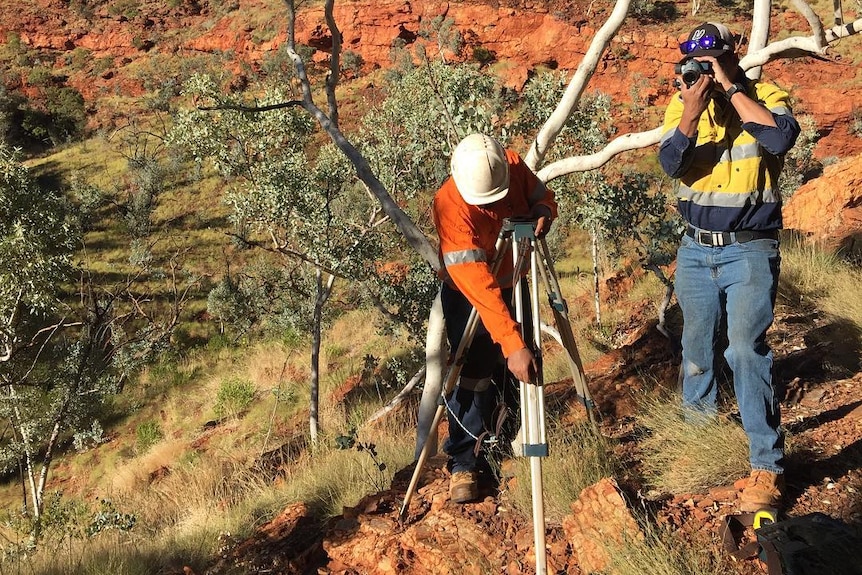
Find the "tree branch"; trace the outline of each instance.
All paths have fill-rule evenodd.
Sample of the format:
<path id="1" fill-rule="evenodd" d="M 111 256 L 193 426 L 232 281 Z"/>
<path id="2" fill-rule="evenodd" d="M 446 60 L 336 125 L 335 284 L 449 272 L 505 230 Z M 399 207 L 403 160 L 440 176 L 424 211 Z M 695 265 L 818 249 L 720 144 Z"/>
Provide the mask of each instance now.
<path id="1" fill-rule="evenodd" d="M 629 10 L 630 0 L 618 0 L 613 11 L 605 23 L 596 34 L 590 46 L 556 108 L 540 130 L 525 159 L 526 164 L 534 171 L 541 165 L 548 151 L 559 134 L 578 103 L 585 87 L 594 74 L 601 56 L 621 27 Z"/>
<path id="2" fill-rule="evenodd" d="M 325 19 L 332 37 L 332 50 L 330 58 L 330 70 L 325 82 L 327 98 L 329 110 L 329 116 L 333 125 L 339 127 L 338 107 L 335 90 L 337 86 L 340 74 L 340 63 L 342 40 L 342 35 L 334 19 L 333 12 L 334 0 L 326 0 L 325 7 Z"/>
<path id="3" fill-rule="evenodd" d="M 424 378 L 427 368 L 423 366 L 410 380 L 400 392 L 386 405 L 379 409 L 367 419 L 364 425 L 366 426 L 374 423 L 388 414 L 392 411 L 408 397 L 413 394 L 417 384 Z"/>
<path id="4" fill-rule="evenodd" d="M 248 106 L 233 104 L 223 104 L 215 106 L 199 106 L 198 109 L 202 111 L 207 111 L 230 110 L 255 113 L 287 108 L 294 107 L 304 107 L 302 101 L 298 100 L 290 100 L 290 101 L 267 105 L 265 106 Z"/>
<path id="5" fill-rule="evenodd" d="M 661 126 L 645 132 L 631 133 L 620 136 L 608 143 L 602 150 L 590 155 L 569 157 L 550 164 L 539 171 L 536 175 L 544 182 L 548 182 L 570 173 L 586 171 L 601 167 L 618 154 L 627 151 L 644 148 L 658 143 L 661 135 Z"/>
<path id="6" fill-rule="evenodd" d="M 783 58 L 810 55 L 824 55 L 828 49 L 828 45 L 842 38 L 848 37 L 862 32 L 862 18 L 842 26 L 835 26 L 825 31 L 826 45 L 820 45 L 816 36 L 795 36 L 771 43 L 762 49 L 748 54 L 740 60 L 740 65 L 744 70 Z"/>
<path id="7" fill-rule="evenodd" d="M 363 155 L 341 132 L 337 123 L 337 116 L 327 115 L 313 103 L 310 82 L 303 62 L 295 50 L 295 8 L 293 0 L 284 0 L 288 10 L 288 52 L 294 63 L 300 83 L 302 95 L 302 107 L 311 114 L 335 144 L 353 165 L 358 177 L 368 188 L 409 244 L 428 264 L 435 272 L 440 266 L 437 251 L 417 226 L 397 204 L 379 180 Z M 337 106 L 333 92 L 330 106 Z"/>

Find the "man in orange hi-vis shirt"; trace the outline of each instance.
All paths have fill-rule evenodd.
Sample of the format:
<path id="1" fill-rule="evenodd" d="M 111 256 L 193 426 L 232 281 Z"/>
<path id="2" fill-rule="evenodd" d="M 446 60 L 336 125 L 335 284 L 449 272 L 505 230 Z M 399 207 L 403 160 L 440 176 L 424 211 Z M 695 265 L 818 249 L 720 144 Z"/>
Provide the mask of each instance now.
<path id="1" fill-rule="evenodd" d="M 440 254 L 444 268 L 441 294 L 448 338 L 452 352 L 457 349 L 471 311 L 475 307 L 481 320 L 465 358 L 457 387 L 446 397 L 449 433 L 444 449 L 449 456 L 450 498 L 459 504 L 475 500 L 479 497 L 479 474 L 489 472 L 481 448 L 483 438 L 496 431 L 491 418 L 501 402 L 510 415 L 518 413 L 518 381 L 532 381 L 537 368 L 535 357 L 522 337 L 520 327 L 513 318 L 513 265 L 511 253 L 504 254 L 496 277 L 490 268 L 496 257 L 495 248 L 505 218 L 528 217 L 536 221 L 536 235 L 541 238 L 547 233 L 558 211 L 554 196 L 514 151 L 505 149 L 495 138 L 482 134 L 470 134 L 457 145 L 451 159 L 451 174 L 435 195 L 432 212 L 440 243 Z M 518 429 L 516 424 L 506 423 L 499 444 L 504 446 L 514 437 L 504 437 Z M 521 290 L 526 298 L 524 309 L 529 314 L 528 290 Z"/>

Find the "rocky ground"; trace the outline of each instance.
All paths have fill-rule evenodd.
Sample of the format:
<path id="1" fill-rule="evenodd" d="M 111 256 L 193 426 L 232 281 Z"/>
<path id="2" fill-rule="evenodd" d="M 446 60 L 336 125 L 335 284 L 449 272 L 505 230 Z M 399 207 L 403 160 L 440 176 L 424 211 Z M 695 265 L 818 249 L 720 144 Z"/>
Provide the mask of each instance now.
<path id="1" fill-rule="evenodd" d="M 483 501 L 460 506 L 449 501 L 445 458 L 438 455 L 428 463 L 403 521 L 398 515 L 413 469 L 400 470 L 389 490 L 368 495 L 355 507 L 324 525 L 314 525 L 304 504 L 294 504 L 246 541 L 226 541 L 220 560 L 204 573 L 218 575 L 238 566 L 246 573 L 390 574 L 503 573 L 514 575 L 534 572 L 532 522 L 512 510 L 505 490 L 487 490 Z M 804 313 L 780 303 L 770 339 L 776 353 L 778 374 L 785 391 L 782 419 L 793 446 L 788 465 L 787 519 L 819 512 L 849 524 L 862 537 L 862 372 L 858 372 L 860 340 L 815 310 Z M 723 573 L 766 574 L 766 565 L 756 558 L 737 562 L 722 550 L 725 518 L 738 512 L 735 477 L 727 477 L 727 484 L 703 493 L 676 493 L 652 502 L 641 498 L 647 487 L 636 484 L 635 473 L 618 482 L 610 478 L 585 491 L 561 524 L 548 524 L 547 537 L 548 573 L 581 574 L 601 568 L 602 552 L 594 544 L 610 532 L 635 529 L 632 517 L 644 518 L 648 509 L 652 523 L 665 526 L 693 547 L 726 559 Z M 589 369 L 591 390 L 606 405 L 621 397 L 620 389 L 637 383 L 627 375 L 652 367 L 670 377 L 679 358 L 647 321 L 632 331 L 631 343 L 601 359 Z M 618 439 L 619 453 L 633 469 L 637 464 L 639 451 L 630 413 L 621 402 L 617 414 L 605 412 L 601 431 Z M 567 385 L 548 385 L 548 396 L 566 403 Z M 803 575 L 835 574 L 836 570 L 824 567 Z"/>

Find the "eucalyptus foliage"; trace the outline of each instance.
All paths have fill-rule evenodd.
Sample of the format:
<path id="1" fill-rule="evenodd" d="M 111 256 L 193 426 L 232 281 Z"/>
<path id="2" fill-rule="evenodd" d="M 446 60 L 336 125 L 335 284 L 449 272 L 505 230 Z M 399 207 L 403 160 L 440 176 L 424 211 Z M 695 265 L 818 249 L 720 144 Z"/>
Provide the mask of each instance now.
<path id="1" fill-rule="evenodd" d="M 669 207 L 669 198 L 662 192 L 660 180 L 643 173 L 624 173 L 615 183 L 599 175 L 591 179 L 591 185 L 583 189 L 582 201 L 578 207 L 577 212 L 583 225 L 589 229 L 600 228 L 605 237 L 614 238 L 608 245 L 608 250 L 611 255 L 618 257 L 632 250 L 643 266 L 667 265 L 673 260 L 677 241 L 683 231 L 681 221 Z"/>
<path id="2" fill-rule="evenodd" d="M 72 250 L 76 240 L 76 227 L 70 218 L 67 204 L 61 194 L 39 189 L 21 161 L 20 152 L 0 141 L 0 328 L 3 334 L 3 344 L 8 347 L 22 344 L 14 333 L 20 326 L 20 310 L 25 308 L 41 313 L 57 310 L 62 305 L 58 297 L 58 286 L 69 277 Z"/>
<path id="3" fill-rule="evenodd" d="M 8 431 L 0 437 L 0 473 L 20 471 L 27 494 L 34 542 L 39 538 L 48 472 L 61 442 L 69 440 L 80 450 L 103 441 L 101 424 L 106 400 L 121 389 L 125 378 L 156 352 L 164 349 L 183 303 L 173 301 L 167 318 L 159 318 L 156 309 L 144 309 L 159 304 L 132 288 L 134 279 L 119 287 L 96 284 L 86 267 L 73 261 L 73 252 L 83 241 L 78 214 L 59 192 L 37 186 L 15 150 L 0 142 L 0 353 L 0 417 Z M 140 298 L 130 306 L 122 297 Z"/>
<path id="4" fill-rule="evenodd" d="M 98 374 L 101 363 L 93 360 L 94 340 L 105 336 L 88 330 L 82 323 L 64 319 L 74 313 L 63 300 L 62 288 L 72 277 L 72 251 L 79 236 L 70 208 L 59 193 L 39 188 L 21 162 L 19 152 L 0 142 L 0 323 L 2 354 L 0 365 L 0 419 L 7 421 L 12 432 L 0 440 L 0 470 L 7 472 L 18 469 L 22 463 L 28 480 L 34 516 L 38 517 L 41 510 L 44 481 L 54 448 L 61 433 L 89 428 L 93 431 L 93 415 L 104 389 Z M 37 469 L 36 456 L 42 456 L 42 469 Z"/>
<path id="5" fill-rule="evenodd" d="M 448 174 L 450 153 L 464 136 L 476 132 L 499 134 L 505 103 L 501 86 L 496 78 L 481 71 L 477 65 L 468 63 L 448 65 L 441 61 L 426 61 L 423 65 L 412 68 L 400 75 L 393 75 L 385 88 L 386 96 L 381 104 L 371 109 L 361 120 L 358 146 L 388 191 L 426 234 L 431 235 L 433 230 L 429 215 L 432 196 Z M 429 307 L 438 286 L 437 278 L 414 252 L 404 250 L 403 241 L 390 231 L 383 239 L 391 264 L 380 267 L 368 278 L 374 287 L 368 293 L 395 323 L 406 326 L 414 337 L 422 337 Z"/>
<path id="6" fill-rule="evenodd" d="M 289 322 L 305 332 L 310 326 L 309 302 L 315 298 L 312 285 L 316 268 L 349 279 L 363 279 L 372 269 L 371 263 L 381 255 L 382 249 L 375 239 L 374 226 L 378 224 L 377 207 L 356 183 L 350 164 L 330 145 L 314 148 L 312 122 L 301 110 L 285 107 L 256 113 L 233 109 L 206 111 L 195 108 L 180 111 L 168 143 L 200 162 L 210 161 L 229 184 L 223 200 L 232 207 L 231 217 L 237 230 L 242 230 L 248 243 L 287 256 L 259 261 L 254 267 L 230 274 L 209 295 L 209 311 L 239 331 L 249 330 L 255 322 L 263 325 L 279 325 L 278 318 L 289 318 Z M 186 94 L 224 108 L 246 105 L 261 107 L 286 101 L 290 95 L 275 89 L 267 90 L 251 104 L 240 98 L 222 95 L 215 81 L 207 76 L 194 76 L 186 88 Z"/>
<path id="7" fill-rule="evenodd" d="M 819 138 L 815 120 L 812 116 L 803 115 L 798 118 L 801 130 L 796 143 L 784 157 L 784 164 L 778 180 L 778 189 L 783 199 L 789 199 L 799 188 L 805 182 L 822 169 L 822 165 L 814 155 L 814 149 Z"/>
<path id="8" fill-rule="evenodd" d="M 177 110 L 174 127 L 168 135 L 167 144 L 183 152 L 199 162 L 210 161 L 222 175 L 228 178 L 240 177 L 252 182 L 256 181 L 269 162 L 283 151 L 294 151 L 307 141 L 314 124 L 308 116 L 293 108 L 281 108 L 262 113 L 245 112 L 231 109 L 212 111 L 204 111 L 195 106 Z M 246 102 L 222 95 L 221 88 L 215 78 L 206 74 L 195 74 L 185 83 L 183 93 L 197 102 L 232 104 L 241 104 Z M 290 95 L 279 89 L 267 90 L 254 104 L 261 106 L 283 102 L 290 99 Z"/>
<path id="9" fill-rule="evenodd" d="M 424 200 L 413 206 L 412 216 L 421 218 L 430 203 L 430 196 L 448 174 L 451 151 L 464 136 L 474 132 L 498 133 L 497 123 L 503 112 L 502 90 L 495 78 L 480 71 L 478 66 L 470 64 L 447 65 L 437 60 L 411 70 L 388 84 L 384 101 L 365 115 L 361 123 L 359 147 L 381 181 L 396 199 L 408 202 L 425 193 Z"/>
<path id="10" fill-rule="evenodd" d="M 614 132 L 610 103 L 610 99 L 605 93 L 593 92 L 584 95 L 564 125 L 553 146 L 546 156 L 547 160 L 552 161 L 575 155 L 588 154 L 595 152 L 605 145 Z M 525 87 L 520 99 L 517 114 L 506 130 L 513 134 L 534 133 L 554 110 L 565 92 L 567 80 L 565 73 L 556 71 L 542 71 L 531 78 Z M 554 190 L 559 206 L 559 215 L 553 229 L 551 240 L 564 237 L 571 226 L 580 225 L 576 213 L 583 200 L 580 191 L 590 188 L 593 175 L 578 173 L 554 180 L 549 186 Z"/>

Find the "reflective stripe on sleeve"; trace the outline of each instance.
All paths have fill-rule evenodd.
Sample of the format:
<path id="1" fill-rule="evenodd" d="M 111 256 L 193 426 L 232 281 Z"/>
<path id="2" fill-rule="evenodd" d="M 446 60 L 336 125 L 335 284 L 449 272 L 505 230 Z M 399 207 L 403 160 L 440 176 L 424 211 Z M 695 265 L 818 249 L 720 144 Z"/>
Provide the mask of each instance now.
<path id="1" fill-rule="evenodd" d="M 485 250 L 479 249 L 471 249 L 469 250 L 464 250 L 448 252 L 443 254 L 443 262 L 445 266 L 475 262 L 483 262 L 487 261 Z"/>

